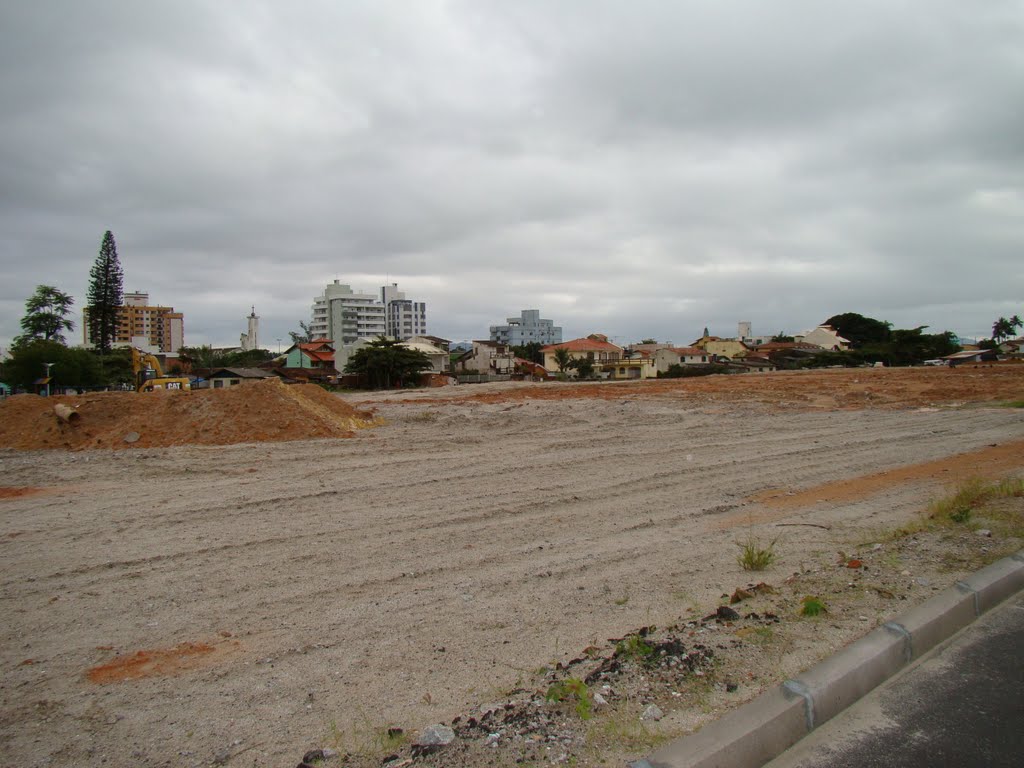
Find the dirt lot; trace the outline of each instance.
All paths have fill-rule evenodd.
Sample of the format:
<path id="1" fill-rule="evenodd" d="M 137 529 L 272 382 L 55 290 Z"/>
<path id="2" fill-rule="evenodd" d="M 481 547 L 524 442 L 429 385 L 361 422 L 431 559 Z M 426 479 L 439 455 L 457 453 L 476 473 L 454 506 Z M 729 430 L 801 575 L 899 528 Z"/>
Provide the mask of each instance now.
<path id="1" fill-rule="evenodd" d="M 515 764 L 516 760 L 615 765 L 644 753 L 660 738 L 693 729 L 783 676 L 795 673 L 1020 541 L 962 531 L 891 538 L 956 478 L 1024 473 L 1024 410 L 994 405 L 1024 397 L 1024 366 L 973 369 L 862 370 L 596 385 L 508 385 L 343 397 L 334 419 L 371 407 L 385 423 L 372 429 L 344 429 L 351 436 L 295 441 L 301 420 L 287 434 L 275 426 L 287 403 L 261 404 L 249 444 L 160 446 L 146 421 L 110 425 L 108 444 L 129 450 L 98 449 L 54 427 L 71 450 L 14 450 L 15 412 L 0 404 L 0 609 L 0 750 L 6 764 L 29 766 L 292 766 L 316 746 L 339 751 L 326 764 L 378 765 L 385 754 L 409 755 L 402 736 L 460 716 L 458 744 L 420 762 L 438 765 Z M 617 638 L 653 625 L 677 639 L 693 662 L 678 674 L 620 664 L 591 687 L 605 691 L 610 713 L 584 723 L 565 705 L 543 704 L 536 695 L 561 675 L 583 675 L 610 659 Z M 776 541 L 777 563 L 758 575 L 740 569 L 737 543 Z M 496 703 L 544 720 L 546 730 L 468 722 Z M 739 587 L 762 581 L 773 587 L 735 606 L 744 618 L 703 621 Z M 820 595 L 830 612 L 814 621 L 795 617 L 805 594 Z M 636 731 L 637 714 L 653 701 L 666 715 Z M 224 426 L 205 405 L 207 432 Z M 47 404 L 30 415 L 52 427 Z M 713 652 L 714 660 L 692 655 L 698 645 Z M 125 445 L 126 430 L 141 436 Z"/>

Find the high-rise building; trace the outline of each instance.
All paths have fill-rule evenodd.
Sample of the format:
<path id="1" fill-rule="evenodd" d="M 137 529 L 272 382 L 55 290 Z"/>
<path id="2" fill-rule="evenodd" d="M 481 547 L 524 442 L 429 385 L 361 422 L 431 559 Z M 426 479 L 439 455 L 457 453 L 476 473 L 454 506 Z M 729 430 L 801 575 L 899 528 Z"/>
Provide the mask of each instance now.
<path id="1" fill-rule="evenodd" d="M 406 298 L 405 293 L 398 290 L 397 283 L 381 287 L 381 300 L 386 309 L 386 317 L 387 335 L 398 340 L 405 341 L 415 336 L 427 335 L 426 321 L 426 303 L 413 301 Z"/>
<path id="2" fill-rule="evenodd" d="M 184 345 L 183 328 L 183 314 L 174 311 L 173 307 L 150 305 L 148 293 L 138 292 L 124 293 L 122 306 L 118 308 L 117 327 L 113 346 L 133 346 L 155 350 L 161 353 L 176 353 Z M 88 307 L 83 314 L 83 341 L 86 346 L 92 345 L 88 319 Z"/>
<path id="3" fill-rule="evenodd" d="M 521 310 L 521 316 L 508 318 L 506 325 L 490 326 L 490 340 L 511 346 L 520 346 L 528 343 L 535 342 L 545 346 L 562 343 L 562 328 L 553 326 L 553 321 L 549 319 L 541 319 L 539 310 Z"/>
<path id="4" fill-rule="evenodd" d="M 314 338 L 325 338 L 334 342 L 337 350 L 343 345 L 354 344 L 359 338 L 374 338 L 386 334 L 387 330 L 385 307 L 374 294 L 355 293 L 349 285 L 334 280 L 332 284 L 325 286 L 324 294 L 314 299 L 310 329 Z"/>

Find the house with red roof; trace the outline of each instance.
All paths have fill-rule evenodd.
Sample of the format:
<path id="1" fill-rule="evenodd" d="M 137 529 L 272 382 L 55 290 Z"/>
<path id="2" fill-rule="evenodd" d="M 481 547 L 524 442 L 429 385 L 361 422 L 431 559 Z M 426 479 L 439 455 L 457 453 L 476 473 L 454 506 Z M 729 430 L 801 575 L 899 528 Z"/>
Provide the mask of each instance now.
<path id="1" fill-rule="evenodd" d="M 541 351 L 544 357 L 544 366 L 549 372 L 557 373 L 559 368 L 555 358 L 556 352 L 560 349 L 566 349 L 573 360 L 588 358 L 594 363 L 595 369 L 600 369 L 602 363 L 609 363 L 623 358 L 623 348 L 608 341 L 607 336 L 600 334 L 591 334 L 589 336 L 543 347 Z"/>
<path id="2" fill-rule="evenodd" d="M 283 367 L 287 369 L 313 369 L 334 376 L 337 372 L 335 366 L 335 349 L 331 340 L 324 338 L 294 344 L 286 351 L 286 361 Z"/>

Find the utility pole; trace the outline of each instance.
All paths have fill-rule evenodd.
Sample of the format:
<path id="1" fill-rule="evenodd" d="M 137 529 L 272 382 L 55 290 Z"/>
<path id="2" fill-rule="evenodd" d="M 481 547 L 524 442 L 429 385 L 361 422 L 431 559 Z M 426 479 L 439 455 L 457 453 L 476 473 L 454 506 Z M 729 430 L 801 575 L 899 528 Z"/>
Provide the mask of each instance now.
<path id="1" fill-rule="evenodd" d="M 46 368 L 46 396 L 49 397 L 50 395 L 50 370 L 56 363 L 43 363 Z"/>

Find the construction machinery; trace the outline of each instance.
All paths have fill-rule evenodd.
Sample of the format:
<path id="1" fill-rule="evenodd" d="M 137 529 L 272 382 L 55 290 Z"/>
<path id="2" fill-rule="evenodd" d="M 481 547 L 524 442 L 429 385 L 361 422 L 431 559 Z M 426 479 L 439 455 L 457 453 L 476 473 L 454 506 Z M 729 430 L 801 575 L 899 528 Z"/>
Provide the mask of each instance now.
<path id="1" fill-rule="evenodd" d="M 186 377 L 164 376 L 159 360 L 153 355 L 132 347 L 131 354 L 133 375 L 137 393 L 158 390 L 191 390 L 190 379 Z"/>

